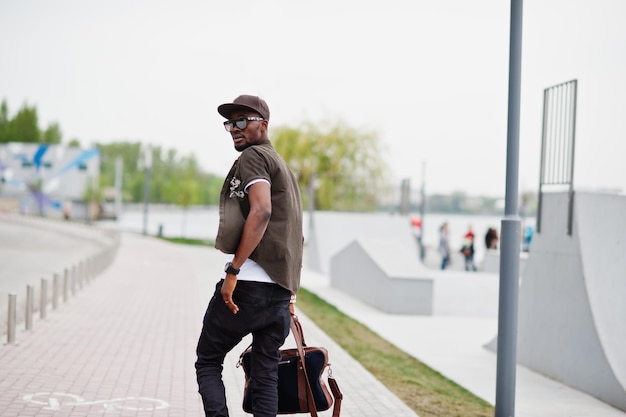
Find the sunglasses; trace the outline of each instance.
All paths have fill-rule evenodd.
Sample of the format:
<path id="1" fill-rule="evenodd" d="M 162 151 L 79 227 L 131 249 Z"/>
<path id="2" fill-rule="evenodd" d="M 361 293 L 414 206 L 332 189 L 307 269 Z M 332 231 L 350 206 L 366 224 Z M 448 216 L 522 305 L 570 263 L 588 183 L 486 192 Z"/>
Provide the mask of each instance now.
<path id="1" fill-rule="evenodd" d="M 240 130 L 244 130 L 247 126 L 249 121 L 261 121 L 266 119 L 260 117 L 243 117 L 233 120 L 228 120 L 223 123 L 226 131 L 231 132 L 235 126 Z"/>

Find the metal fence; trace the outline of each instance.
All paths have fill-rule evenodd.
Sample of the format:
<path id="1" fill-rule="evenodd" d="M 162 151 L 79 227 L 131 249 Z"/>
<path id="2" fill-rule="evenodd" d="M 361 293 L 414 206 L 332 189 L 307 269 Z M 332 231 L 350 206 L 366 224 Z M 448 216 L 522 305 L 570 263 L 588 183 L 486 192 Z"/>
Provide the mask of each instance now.
<path id="1" fill-rule="evenodd" d="M 542 195 L 547 186 L 566 186 L 569 194 L 568 215 L 568 235 L 572 235 L 573 204 L 574 194 L 573 185 L 577 95 L 577 80 L 573 80 L 544 89 L 544 96 L 543 119 L 538 209 L 536 225 L 536 230 L 539 234 L 541 227 L 542 203 Z"/>

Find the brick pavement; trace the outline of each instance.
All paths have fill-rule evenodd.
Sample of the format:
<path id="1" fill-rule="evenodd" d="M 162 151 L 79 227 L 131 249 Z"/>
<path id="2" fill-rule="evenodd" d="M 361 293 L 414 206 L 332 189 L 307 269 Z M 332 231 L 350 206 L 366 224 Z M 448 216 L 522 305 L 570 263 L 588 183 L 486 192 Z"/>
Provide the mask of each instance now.
<path id="1" fill-rule="evenodd" d="M 123 234 L 115 262 L 75 296 L 49 314 L 46 320 L 35 321 L 33 331 L 18 331 L 16 346 L 0 346 L 0 416 L 5 417 L 28 416 L 130 416 L 203 416 L 202 408 L 196 385 L 194 368 L 196 340 L 199 334 L 204 307 L 215 282 L 212 273 L 217 277 L 223 263 L 222 255 L 210 248 L 190 248 L 136 235 Z M 342 416 L 416 416 L 409 409 L 305 317 L 301 316 L 308 345 L 322 345 L 328 348 L 334 374 L 344 394 Z M 224 374 L 232 417 L 245 416 L 240 407 L 243 385 L 243 370 L 234 367 L 238 356 L 248 341 L 243 341 L 225 361 Z M 331 415 L 329 410 L 320 415 Z"/>

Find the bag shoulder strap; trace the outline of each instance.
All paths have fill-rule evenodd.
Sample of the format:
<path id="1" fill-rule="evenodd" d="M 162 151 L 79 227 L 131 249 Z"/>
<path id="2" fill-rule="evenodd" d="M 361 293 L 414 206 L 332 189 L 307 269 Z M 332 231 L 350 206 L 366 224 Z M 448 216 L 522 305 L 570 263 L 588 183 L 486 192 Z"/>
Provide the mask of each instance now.
<path id="1" fill-rule="evenodd" d="M 328 376 L 328 383 L 334 398 L 333 417 L 339 417 L 340 413 L 342 398 L 343 400 L 343 395 L 340 390 L 334 377 Z"/>
<path id="2" fill-rule="evenodd" d="M 303 371 L 304 377 L 309 411 L 312 417 L 318 417 L 316 408 L 305 364 L 304 339 L 302 332 L 301 326 L 296 315 L 292 315 L 291 322 L 291 330 L 296 342 L 300 364 L 298 368 Z"/>
<path id="3" fill-rule="evenodd" d="M 302 369 L 304 376 L 306 388 L 306 392 L 309 405 L 309 411 L 312 417 L 318 417 L 317 411 L 305 365 L 305 357 L 304 346 L 306 346 L 302 329 L 302 327 L 296 315 L 292 315 L 291 322 L 291 330 L 295 339 L 301 364 L 300 369 Z M 333 417 L 339 417 L 343 396 L 334 378 L 330 376 L 328 378 L 328 383 L 334 398 Z"/>

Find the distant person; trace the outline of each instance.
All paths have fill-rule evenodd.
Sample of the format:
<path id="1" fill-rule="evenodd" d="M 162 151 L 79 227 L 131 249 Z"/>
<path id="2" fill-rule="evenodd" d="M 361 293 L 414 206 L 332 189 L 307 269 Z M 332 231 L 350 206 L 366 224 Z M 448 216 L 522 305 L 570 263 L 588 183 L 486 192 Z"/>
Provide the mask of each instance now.
<path id="1" fill-rule="evenodd" d="M 534 232 L 534 227 L 532 226 L 528 226 L 525 228 L 522 245 L 522 250 L 527 252 L 529 250 L 531 242 Z"/>
<path id="2" fill-rule="evenodd" d="M 448 232 L 448 223 L 444 222 L 440 227 L 439 234 L 439 252 L 441 256 L 441 264 L 440 269 L 445 270 L 447 266 L 451 263 L 450 256 L 450 252 Z"/>
<path id="3" fill-rule="evenodd" d="M 421 218 L 415 216 L 411 216 L 411 221 L 412 231 L 417 243 L 418 247 L 419 254 L 420 260 L 424 261 L 425 255 L 425 250 L 422 239 L 423 231 Z"/>
<path id="4" fill-rule="evenodd" d="M 70 220 L 72 211 L 72 202 L 70 201 L 65 201 L 62 206 L 62 208 L 63 218 L 66 220 Z"/>
<path id="5" fill-rule="evenodd" d="M 217 110 L 226 120 L 223 124 L 239 154 L 225 180 L 220 195 L 220 218 L 215 247 L 226 254 L 226 264 L 207 308 L 197 347 L 197 360 L 195 364 L 198 386 L 206 416 L 229 416 L 222 373 L 225 356 L 248 334 L 252 334 L 251 374 L 250 378 L 253 416 L 276 417 L 278 410 L 278 367 L 281 356 L 279 351 L 290 331 L 291 316 L 294 312 L 295 293 L 299 290 L 303 254 L 302 209 L 297 180 L 283 159 L 275 150 L 268 137 L 269 109 L 265 101 L 255 96 L 241 95 L 231 103 L 221 104 Z"/>
<path id="6" fill-rule="evenodd" d="M 486 249 L 490 250 L 494 250 L 498 249 L 498 243 L 499 239 L 497 230 L 494 228 L 490 227 L 487 231 L 487 232 L 485 236 L 485 243 Z"/>
<path id="7" fill-rule="evenodd" d="M 474 234 L 471 226 L 469 226 L 469 231 L 465 234 L 463 243 L 460 252 L 463 254 L 465 263 L 465 271 L 476 271 L 477 269 L 474 262 L 474 256 L 475 252 L 474 247 Z"/>

